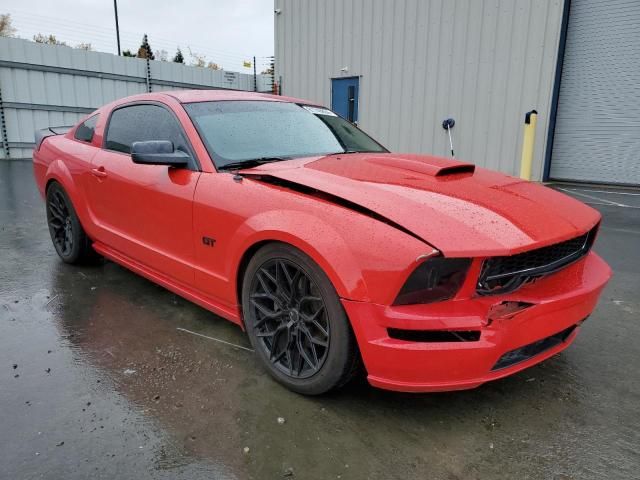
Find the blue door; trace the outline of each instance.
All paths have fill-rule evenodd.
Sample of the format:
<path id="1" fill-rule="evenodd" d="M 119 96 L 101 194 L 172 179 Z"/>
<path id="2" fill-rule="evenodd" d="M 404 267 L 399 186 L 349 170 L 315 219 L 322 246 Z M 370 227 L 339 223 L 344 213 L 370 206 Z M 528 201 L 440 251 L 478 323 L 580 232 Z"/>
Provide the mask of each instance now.
<path id="1" fill-rule="evenodd" d="M 359 77 L 349 77 L 347 78 L 340 78 L 332 79 L 332 110 L 346 119 L 354 123 L 358 122 L 358 103 Z"/>

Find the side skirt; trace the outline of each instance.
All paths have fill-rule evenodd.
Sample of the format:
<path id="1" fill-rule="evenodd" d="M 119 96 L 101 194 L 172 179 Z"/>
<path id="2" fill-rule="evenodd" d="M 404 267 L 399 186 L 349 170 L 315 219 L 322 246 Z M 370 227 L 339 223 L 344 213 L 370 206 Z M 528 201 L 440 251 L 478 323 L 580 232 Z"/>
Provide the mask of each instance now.
<path id="1" fill-rule="evenodd" d="M 148 267 L 100 242 L 94 242 L 93 247 L 98 253 L 120 265 L 138 274 L 180 296 L 208 310 L 217 315 L 237 324 L 244 330 L 244 326 L 238 309 L 221 305 L 206 295 L 193 288 L 177 282 L 164 274 Z"/>

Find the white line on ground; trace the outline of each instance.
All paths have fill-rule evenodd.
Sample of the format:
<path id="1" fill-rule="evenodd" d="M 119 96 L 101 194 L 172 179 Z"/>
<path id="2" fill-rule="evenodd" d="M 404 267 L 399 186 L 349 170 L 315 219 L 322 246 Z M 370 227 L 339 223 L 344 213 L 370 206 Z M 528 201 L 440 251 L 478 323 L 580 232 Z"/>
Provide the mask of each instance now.
<path id="1" fill-rule="evenodd" d="M 584 191 L 595 193 L 615 194 L 618 195 L 639 196 L 640 196 L 640 193 L 625 192 L 611 191 L 602 190 L 584 189 L 578 189 L 580 190 L 572 189 L 567 189 L 575 192 Z"/>
<path id="2" fill-rule="evenodd" d="M 610 206 L 612 206 L 612 205 L 605 203 L 590 201 L 586 201 L 586 200 L 582 202 L 589 205 Z"/>
<path id="3" fill-rule="evenodd" d="M 640 234 L 640 230 L 636 230 L 621 228 L 610 227 L 602 226 L 603 227 L 599 227 L 603 230 L 610 231 L 622 233 L 636 234 Z"/>
<path id="4" fill-rule="evenodd" d="M 566 189 L 564 188 L 559 188 L 559 190 L 561 190 L 567 193 L 571 193 L 585 197 L 594 200 L 602 202 L 605 202 L 610 205 L 619 206 L 624 206 L 624 205 L 617 202 L 612 201 L 591 195 L 585 194 L 578 191 Z"/>
<path id="5" fill-rule="evenodd" d="M 240 345 L 234 344 L 230 342 L 195 332 L 182 328 L 178 327 L 177 330 L 201 337 L 237 348 L 240 349 L 251 352 L 255 350 Z"/>
<path id="6" fill-rule="evenodd" d="M 595 196 L 586 194 L 575 190 L 571 190 L 563 188 L 558 188 L 558 189 L 570 194 L 574 194 L 600 202 L 606 202 L 606 205 L 611 206 L 615 206 L 625 208 L 640 209 L 640 206 L 636 206 L 619 203 Z"/>

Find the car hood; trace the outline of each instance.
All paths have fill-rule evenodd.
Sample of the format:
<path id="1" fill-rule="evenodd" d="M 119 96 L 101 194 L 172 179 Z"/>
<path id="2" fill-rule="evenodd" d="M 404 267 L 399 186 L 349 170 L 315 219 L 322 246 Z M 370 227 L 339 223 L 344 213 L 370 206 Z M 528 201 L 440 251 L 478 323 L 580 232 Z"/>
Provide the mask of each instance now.
<path id="1" fill-rule="evenodd" d="M 508 255 L 566 240 L 584 233 L 596 225 L 601 217 L 597 211 L 570 197 L 546 187 L 451 159 L 428 156 L 401 154 L 337 154 L 268 164 L 240 171 L 244 175 L 255 178 L 259 181 L 271 181 L 295 188 L 301 187 L 306 192 L 321 192 L 329 195 L 336 201 L 344 200 L 346 205 L 356 205 L 403 228 L 436 248 L 447 256 L 483 256 Z"/>

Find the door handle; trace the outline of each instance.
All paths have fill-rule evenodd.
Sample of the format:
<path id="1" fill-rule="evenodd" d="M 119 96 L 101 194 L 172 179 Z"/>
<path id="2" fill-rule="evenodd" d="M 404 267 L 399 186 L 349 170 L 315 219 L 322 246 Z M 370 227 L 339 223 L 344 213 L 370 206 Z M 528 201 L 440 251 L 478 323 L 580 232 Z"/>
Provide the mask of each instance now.
<path id="1" fill-rule="evenodd" d="M 100 167 L 91 169 L 91 172 L 93 175 L 99 178 L 106 178 L 108 175 L 103 166 Z"/>

